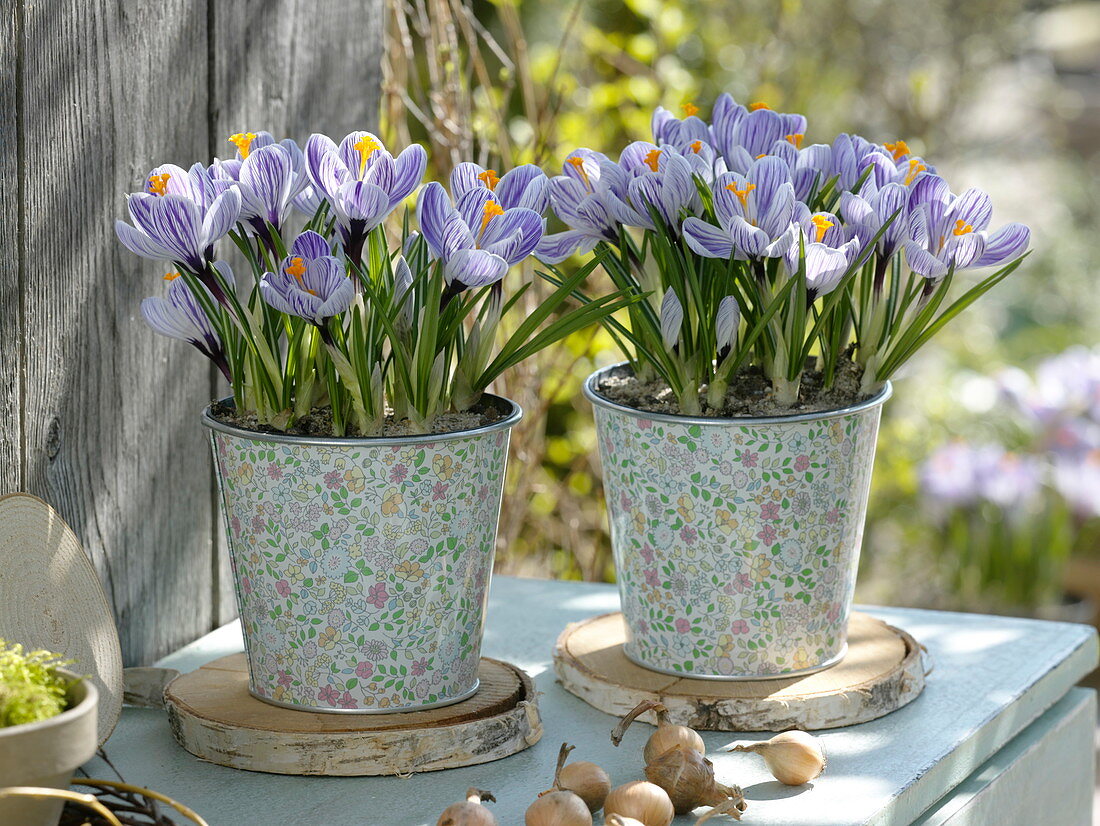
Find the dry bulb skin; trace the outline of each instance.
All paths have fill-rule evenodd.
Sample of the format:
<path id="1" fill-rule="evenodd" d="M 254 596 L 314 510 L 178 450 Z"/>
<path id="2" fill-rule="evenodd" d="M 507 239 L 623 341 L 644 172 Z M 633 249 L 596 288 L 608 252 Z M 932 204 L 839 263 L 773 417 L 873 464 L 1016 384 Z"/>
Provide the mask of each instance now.
<path id="1" fill-rule="evenodd" d="M 624 817 L 616 814 L 612 814 L 605 819 L 605 826 L 644 826 L 641 822 L 629 817 Z"/>
<path id="2" fill-rule="evenodd" d="M 437 822 L 436 826 L 497 826 L 497 821 L 494 815 L 482 804 L 486 802 L 495 802 L 495 798 L 490 792 L 473 788 L 467 790 L 466 800 L 449 806 L 441 815 Z"/>
<path id="3" fill-rule="evenodd" d="M 796 786 L 810 782 L 821 774 L 827 763 L 824 753 L 818 739 L 803 731 L 793 730 L 781 733 L 766 741 L 754 743 L 742 743 L 724 747 L 723 751 L 744 752 L 752 752 L 762 756 L 769 770 L 776 780 L 786 785 Z"/>
<path id="4" fill-rule="evenodd" d="M 657 730 L 650 736 L 643 753 L 643 759 L 647 765 L 655 759 L 677 745 L 681 745 L 705 755 L 706 749 L 705 744 L 699 734 L 687 726 L 675 725 L 670 721 L 667 708 L 658 701 L 647 700 L 640 703 L 623 718 L 613 731 L 611 737 L 612 742 L 616 747 L 620 744 L 627 729 L 637 717 L 649 711 L 653 711 L 657 719 Z"/>
<path id="5" fill-rule="evenodd" d="M 610 824 L 612 815 L 617 815 L 630 826 L 629 818 L 645 826 L 669 826 L 675 815 L 674 807 L 668 795 L 661 787 L 647 781 L 634 781 L 612 789 L 604 804 L 605 816 Z"/>
<path id="6" fill-rule="evenodd" d="M 590 812 L 595 813 L 602 807 L 611 787 L 610 779 L 607 773 L 597 764 L 585 760 L 566 764 L 565 760 L 573 747 L 563 743 L 559 758 L 559 763 L 555 778 L 554 789 L 572 792 L 583 800 Z"/>
<path id="7" fill-rule="evenodd" d="M 569 754 L 574 748 L 564 742 L 560 750 L 552 788 L 541 794 L 528 808 L 525 814 L 525 826 L 592 826 L 593 822 L 590 807 L 582 797 L 562 786 L 562 774 Z"/>
<path id="8" fill-rule="evenodd" d="M 746 805 L 741 789 L 736 786 L 727 786 L 716 782 L 712 762 L 693 749 L 678 744 L 647 764 L 645 771 L 647 779 L 662 788 L 668 795 L 676 814 L 685 814 L 701 806 L 722 807 L 726 813 L 736 812 L 736 819 L 740 819 L 740 814 L 745 810 Z"/>

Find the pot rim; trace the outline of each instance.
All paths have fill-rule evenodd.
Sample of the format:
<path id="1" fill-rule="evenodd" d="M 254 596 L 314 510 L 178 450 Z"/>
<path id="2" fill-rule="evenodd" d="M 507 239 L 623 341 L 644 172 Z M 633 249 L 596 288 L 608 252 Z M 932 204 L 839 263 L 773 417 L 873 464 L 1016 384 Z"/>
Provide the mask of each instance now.
<path id="1" fill-rule="evenodd" d="M 892 383 L 888 380 L 881 391 L 871 398 L 845 408 L 779 416 L 759 417 L 708 417 L 652 412 L 629 407 L 612 401 L 601 395 L 597 388 L 598 380 L 614 369 L 629 366 L 629 362 L 623 361 L 599 369 L 590 374 L 583 384 L 583 393 L 592 404 L 615 412 L 641 419 L 686 425 L 705 425 L 725 427 L 752 425 L 784 424 L 833 419 L 862 412 L 881 405 L 892 396 Z"/>
<path id="2" fill-rule="evenodd" d="M 524 412 L 521 406 L 512 399 L 485 392 L 484 397 L 502 402 L 511 406 L 511 412 L 498 421 L 476 428 L 439 434 L 424 434 L 390 437 L 381 436 L 371 437 L 327 437 L 305 436 L 282 433 L 270 433 L 240 428 L 217 420 L 211 413 L 212 403 L 204 408 L 201 415 L 202 424 L 209 429 L 252 441 L 330 447 L 384 447 L 434 443 L 470 438 L 502 430 L 510 430 L 522 419 Z M 232 404 L 233 400 L 231 396 L 221 399 L 218 403 Z"/>
<path id="3" fill-rule="evenodd" d="M 71 721 L 88 713 L 95 714 L 95 709 L 98 702 L 98 689 L 89 677 L 77 674 L 65 668 L 57 667 L 54 671 L 63 675 L 70 680 L 69 691 L 83 687 L 84 695 L 76 704 L 47 719 L 0 728 L 0 740 L 6 737 L 24 734 L 66 724 Z"/>

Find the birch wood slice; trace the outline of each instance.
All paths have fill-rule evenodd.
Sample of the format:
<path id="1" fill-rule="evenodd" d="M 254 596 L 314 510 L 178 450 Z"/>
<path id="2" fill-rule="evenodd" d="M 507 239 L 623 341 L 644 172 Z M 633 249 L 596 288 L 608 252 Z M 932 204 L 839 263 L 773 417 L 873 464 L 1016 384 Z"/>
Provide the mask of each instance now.
<path id="1" fill-rule="evenodd" d="M 796 728 L 815 730 L 847 726 L 879 718 L 911 702 L 924 690 L 925 672 L 920 646 L 909 634 L 860 612 L 852 612 L 849 628 L 849 648 L 844 660 L 829 669 L 809 675 L 787 679 L 728 682 L 682 678 L 650 671 L 628 660 L 624 654 L 625 627 L 621 613 L 607 614 L 569 625 L 558 638 L 554 653 L 555 670 L 564 688 L 601 711 L 621 717 L 643 700 L 659 700 L 668 708 L 672 722 L 704 730 L 731 731 L 778 731 Z M 639 718 L 653 722 L 652 713 Z"/>
<path id="2" fill-rule="evenodd" d="M 114 619 L 99 577 L 74 532 L 50 505 L 34 496 L 20 493 L 0 496 L 0 637 L 30 649 L 47 649 L 74 661 L 69 670 L 90 677 L 100 693 L 97 715 L 99 745 L 111 735 L 121 713 L 123 690 L 123 669 L 119 638 Z"/>
<path id="3" fill-rule="evenodd" d="M 315 713 L 272 706 L 249 695 L 246 655 L 234 654 L 214 661 L 175 679 L 165 690 L 165 703 L 174 737 L 181 746 L 201 759 L 240 769 L 283 774 L 343 776 L 391 775 L 440 770 L 489 762 L 512 755 L 537 743 L 543 732 L 533 681 L 515 665 L 483 657 L 479 668 L 480 689 L 473 698 L 444 708 L 387 715 L 354 715 Z"/>

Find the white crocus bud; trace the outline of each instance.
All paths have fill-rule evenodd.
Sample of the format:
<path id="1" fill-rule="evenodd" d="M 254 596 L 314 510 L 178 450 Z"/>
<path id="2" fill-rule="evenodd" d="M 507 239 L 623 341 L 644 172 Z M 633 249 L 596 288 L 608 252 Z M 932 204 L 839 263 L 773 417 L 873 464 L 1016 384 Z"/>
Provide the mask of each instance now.
<path id="1" fill-rule="evenodd" d="M 403 256 L 399 256 L 396 260 L 394 267 L 394 300 L 400 303 L 400 313 L 398 317 L 399 326 L 406 330 L 411 329 L 414 323 L 415 303 L 415 297 L 412 291 L 413 280 L 410 267 Z"/>
<path id="2" fill-rule="evenodd" d="M 682 306 L 674 290 L 670 287 L 664 295 L 661 303 L 660 318 L 661 333 L 666 347 L 673 350 L 678 342 L 684 314 Z"/>
<path id="3" fill-rule="evenodd" d="M 741 312 L 738 303 L 733 296 L 727 296 L 720 301 L 715 320 L 718 361 L 724 360 L 736 344 Z"/>

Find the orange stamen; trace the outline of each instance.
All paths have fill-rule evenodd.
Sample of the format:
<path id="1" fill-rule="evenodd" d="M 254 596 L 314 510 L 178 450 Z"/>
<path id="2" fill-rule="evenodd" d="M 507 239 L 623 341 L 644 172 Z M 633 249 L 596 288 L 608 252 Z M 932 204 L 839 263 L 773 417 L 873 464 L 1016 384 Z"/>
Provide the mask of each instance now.
<path id="1" fill-rule="evenodd" d="M 762 109 L 768 109 L 772 108 L 765 103 L 760 101 L 750 103 L 748 107 L 749 111 L 756 111 Z"/>
<path id="2" fill-rule="evenodd" d="M 962 218 L 955 221 L 955 226 L 952 233 L 956 236 L 962 236 L 973 232 L 973 225 L 966 223 Z"/>
<path id="3" fill-rule="evenodd" d="M 380 143 L 374 138 L 368 134 L 362 137 L 353 145 L 353 149 L 357 150 L 360 154 L 360 162 L 359 175 L 362 176 L 370 156 L 376 151 L 382 148 Z"/>
<path id="4" fill-rule="evenodd" d="M 685 117 L 691 117 L 697 115 L 700 110 L 699 108 L 691 102 L 686 102 L 681 107 Z"/>
<path id="5" fill-rule="evenodd" d="M 490 190 L 494 190 L 500 179 L 495 170 L 488 169 L 478 175 L 477 174 L 477 179 L 482 181 Z"/>
<path id="6" fill-rule="evenodd" d="M 181 274 L 178 272 L 170 272 L 163 275 L 163 280 L 168 281 L 172 281 L 180 277 Z"/>
<path id="7" fill-rule="evenodd" d="M 905 185 L 909 185 L 912 184 L 919 174 L 928 168 L 918 159 L 914 158 L 909 160 L 909 170 L 904 180 Z"/>
<path id="8" fill-rule="evenodd" d="M 300 281 L 306 272 L 306 268 L 301 257 L 296 256 L 291 259 L 290 264 L 285 268 L 285 272 L 291 275 Z"/>
<path id="9" fill-rule="evenodd" d="M 697 154 L 700 152 L 703 146 L 703 142 L 697 139 L 690 144 L 689 145 L 693 152 Z"/>
<path id="10" fill-rule="evenodd" d="M 762 153 L 756 156 L 755 157 L 756 160 L 767 157 L 768 153 Z"/>
<path id="11" fill-rule="evenodd" d="M 483 233 L 490 222 L 494 217 L 504 214 L 504 209 L 494 201 L 490 200 L 485 203 L 483 210 L 483 215 L 481 224 L 479 234 Z"/>
<path id="12" fill-rule="evenodd" d="M 147 189 L 150 194 L 161 196 L 166 195 L 167 183 L 171 176 L 167 173 L 150 175 L 147 184 Z"/>
<path id="13" fill-rule="evenodd" d="M 907 144 L 904 140 L 900 139 L 892 143 L 885 143 L 884 148 L 891 153 L 895 162 L 911 152 Z"/>
<path id="14" fill-rule="evenodd" d="M 815 242 L 821 242 L 827 230 L 835 225 L 834 223 L 824 216 L 820 215 L 815 215 L 810 219 L 816 229 L 816 233 Z"/>
<path id="15" fill-rule="evenodd" d="M 251 144 L 256 139 L 256 134 L 249 132 L 233 134 L 227 140 L 236 146 L 243 160 L 249 156 Z"/>
<path id="16" fill-rule="evenodd" d="M 798 149 L 800 149 L 802 145 L 805 135 L 802 133 L 793 133 L 785 136 L 785 139 Z"/>
<path id="17" fill-rule="evenodd" d="M 579 156 L 574 156 L 567 159 L 566 162 L 575 168 L 587 187 L 591 190 L 591 184 L 587 172 L 584 168 L 584 159 Z"/>
<path id="18" fill-rule="evenodd" d="M 660 149 L 654 149 L 647 153 L 644 159 L 644 161 L 652 171 L 657 172 L 659 167 L 659 160 L 662 150 Z"/>
<path id="19" fill-rule="evenodd" d="M 744 189 L 738 189 L 736 183 L 726 184 L 726 188 L 735 194 L 738 198 L 743 208 L 747 208 L 747 198 L 750 192 L 756 188 L 756 185 L 751 183 L 746 183 Z"/>

